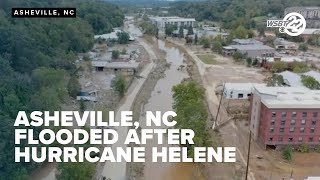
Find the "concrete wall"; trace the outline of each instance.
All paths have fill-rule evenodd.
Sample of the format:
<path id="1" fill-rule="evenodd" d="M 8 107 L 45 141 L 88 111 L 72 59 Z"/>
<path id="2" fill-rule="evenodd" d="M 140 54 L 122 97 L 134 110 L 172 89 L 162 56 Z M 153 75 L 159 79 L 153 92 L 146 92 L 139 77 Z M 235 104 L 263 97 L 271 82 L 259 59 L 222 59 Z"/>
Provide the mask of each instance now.
<path id="1" fill-rule="evenodd" d="M 247 90 L 231 89 L 225 89 L 224 94 L 225 98 L 228 99 L 249 99 L 250 96 L 252 92 L 250 91 L 252 90 Z"/>

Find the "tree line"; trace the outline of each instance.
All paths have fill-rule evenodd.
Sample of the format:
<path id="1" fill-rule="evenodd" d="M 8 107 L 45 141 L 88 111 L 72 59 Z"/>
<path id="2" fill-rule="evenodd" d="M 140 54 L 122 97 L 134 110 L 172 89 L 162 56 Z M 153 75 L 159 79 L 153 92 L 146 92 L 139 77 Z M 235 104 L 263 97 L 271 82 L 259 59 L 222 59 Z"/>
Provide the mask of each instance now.
<path id="1" fill-rule="evenodd" d="M 118 7 L 102 2 L 94 2 L 75 0 L 68 1 L 58 0 L 55 1 L 47 0 L 40 1 L 36 0 L 1 0 L 0 5 L 0 83 L 0 139 L 0 179 L 26 179 L 28 173 L 38 167 L 40 164 L 32 163 L 14 163 L 14 129 L 13 125 L 18 111 L 25 111 L 30 112 L 36 110 L 60 110 L 62 105 L 69 96 L 76 97 L 80 87 L 77 75 L 78 68 L 74 65 L 77 58 L 77 53 L 82 53 L 88 51 L 93 47 L 94 41 L 93 36 L 97 33 L 105 33 L 110 32 L 112 28 L 120 26 L 123 22 L 124 16 L 122 12 Z M 11 7 L 76 7 L 78 17 L 70 19 L 51 19 L 47 18 L 27 19 L 17 19 L 11 18 Z M 40 131 L 40 128 L 35 128 L 36 133 Z M 21 148 L 28 144 L 20 144 Z"/>

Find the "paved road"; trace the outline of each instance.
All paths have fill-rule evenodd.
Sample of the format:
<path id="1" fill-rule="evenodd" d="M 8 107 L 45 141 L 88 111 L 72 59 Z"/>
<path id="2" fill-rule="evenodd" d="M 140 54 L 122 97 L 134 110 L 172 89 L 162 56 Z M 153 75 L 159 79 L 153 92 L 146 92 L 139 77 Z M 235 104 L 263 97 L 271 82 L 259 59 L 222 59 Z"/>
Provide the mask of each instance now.
<path id="1" fill-rule="evenodd" d="M 116 121 L 120 121 L 120 117 L 121 111 L 127 111 L 131 110 L 131 108 L 136 97 L 143 85 L 146 79 L 147 78 L 141 78 L 137 79 L 137 77 L 133 82 L 129 88 L 127 94 L 126 92 L 125 98 L 123 103 L 119 108 L 116 114 Z M 126 180 L 126 162 L 120 162 L 114 163 L 110 162 L 106 162 L 105 164 L 101 175 L 112 180 Z M 138 38 L 137 40 L 146 50 L 149 55 L 152 62 L 150 63 L 145 67 L 144 68 L 140 74 L 140 76 L 145 77 L 147 77 L 155 65 L 153 60 L 157 58 L 151 47 L 142 39 Z M 125 140 L 127 134 L 128 128 L 126 127 L 118 127 L 117 130 L 119 137 L 118 142 L 111 146 L 114 153 L 115 152 L 117 147 L 126 148 L 126 145 L 122 144 Z"/>

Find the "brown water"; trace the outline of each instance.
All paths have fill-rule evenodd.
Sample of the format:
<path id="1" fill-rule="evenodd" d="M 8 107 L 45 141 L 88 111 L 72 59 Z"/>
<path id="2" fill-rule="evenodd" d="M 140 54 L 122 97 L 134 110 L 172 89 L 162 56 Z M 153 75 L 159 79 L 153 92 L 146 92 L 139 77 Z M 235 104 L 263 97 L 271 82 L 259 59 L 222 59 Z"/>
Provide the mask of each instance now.
<path id="1" fill-rule="evenodd" d="M 161 111 L 163 112 L 173 110 L 172 106 L 173 102 L 172 94 L 173 94 L 171 90 L 173 86 L 180 84 L 183 79 L 188 77 L 186 66 L 183 61 L 184 59 L 183 55 L 178 49 L 173 47 L 169 47 L 165 42 L 161 40 L 157 40 L 158 45 L 159 49 L 164 51 L 166 54 L 166 61 L 172 65 L 165 72 L 165 77 L 159 80 L 156 85 L 147 104 L 146 103 L 143 109 L 142 108 L 141 114 L 146 111 Z M 144 169 L 145 180 L 187 180 L 196 179 L 198 172 L 196 165 L 192 163 L 155 163 L 151 162 L 151 147 L 168 147 L 168 144 L 158 145 L 156 139 L 148 141 L 146 148 L 146 163 Z M 144 128 L 145 122 L 143 114 L 140 118 L 142 128 Z M 178 70 L 181 66 L 181 65 L 185 66 L 182 70 Z M 147 127 L 150 128 L 157 128 L 155 127 Z"/>

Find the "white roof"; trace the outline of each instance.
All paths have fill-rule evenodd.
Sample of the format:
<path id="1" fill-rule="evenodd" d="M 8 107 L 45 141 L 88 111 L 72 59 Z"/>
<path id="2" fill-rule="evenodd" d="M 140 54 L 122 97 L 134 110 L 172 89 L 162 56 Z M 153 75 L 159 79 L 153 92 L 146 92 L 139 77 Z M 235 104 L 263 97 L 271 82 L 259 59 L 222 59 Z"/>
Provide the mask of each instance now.
<path id="1" fill-rule="evenodd" d="M 292 87 L 304 87 L 301 81 L 301 76 L 295 73 L 288 71 L 283 71 L 285 72 L 277 73 L 275 74 L 282 75 L 283 78 L 285 82 L 286 83 Z"/>
<path id="2" fill-rule="evenodd" d="M 301 62 L 306 61 L 296 56 L 285 56 L 283 57 L 271 57 L 267 58 L 268 63 L 269 62 L 273 62 L 276 60 L 274 59 L 280 58 L 281 61 L 286 62 L 295 62 L 293 61 Z"/>
<path id="3" fill-rule="evenodd" d="M 306 178 L 304 179 L 306 180 L 320 180 L 320 176 L 310 176 Z"/>
<path id="4" fill-rule="evenodd" d="M 266 87 L 256 86 L 255 89 L 257 91 L 261 98 L 261 102 L 269 108 L 303 108 L 301 109 L 310 108 L 320 108 L 320 90 L 310 90 L 301 88 L 293 87 Z"/>
<path id="5" fill-rule="evenodd" d="M 251 91 L 254 86 L 262 86 L 262 87 L 266 86 L 266 84 L 256 83 L 227 83 L 223 84 L 225 85 L 225 90 L 232 90 L 247 91 Z"/>
<path id="6" fill-rule="evenodd" d="M 117 33 L 122 31 L 118 29 L 116 29 L 112 32 L 107 34 L 97 35 L 95 35 L 94 38 L 96 39 L 100 38 L 108 40 L 109 39 L 116 39 L 117 41 L 118 38 Z"/>
<path id="7" fill-rule="evenodd" d="M 320 34 L 320 29 L 305 29 L 303 33 L 301 34 L 304 35 L 309 35 L 316 34 Z"/>
<path id="8" fill-rule="evenodd" d="M 157 21 L 168 21 L 172 22 L 187 21 L 195 21 L 195 18 L 183 18 L 175 16 L 167 17 L 161 17 L 155 16 L 157 17 L 150 17 L 150 19 Z"/>
<path id="9" fill-rule="evenodd" d="M 92 66 L 97 67 L 113 68 L 124 69 L 134 69 L 138 68 L 139 64 L 140 63 L 132 62 L 116 62 L 100 61 L 92 61 Z"/>

